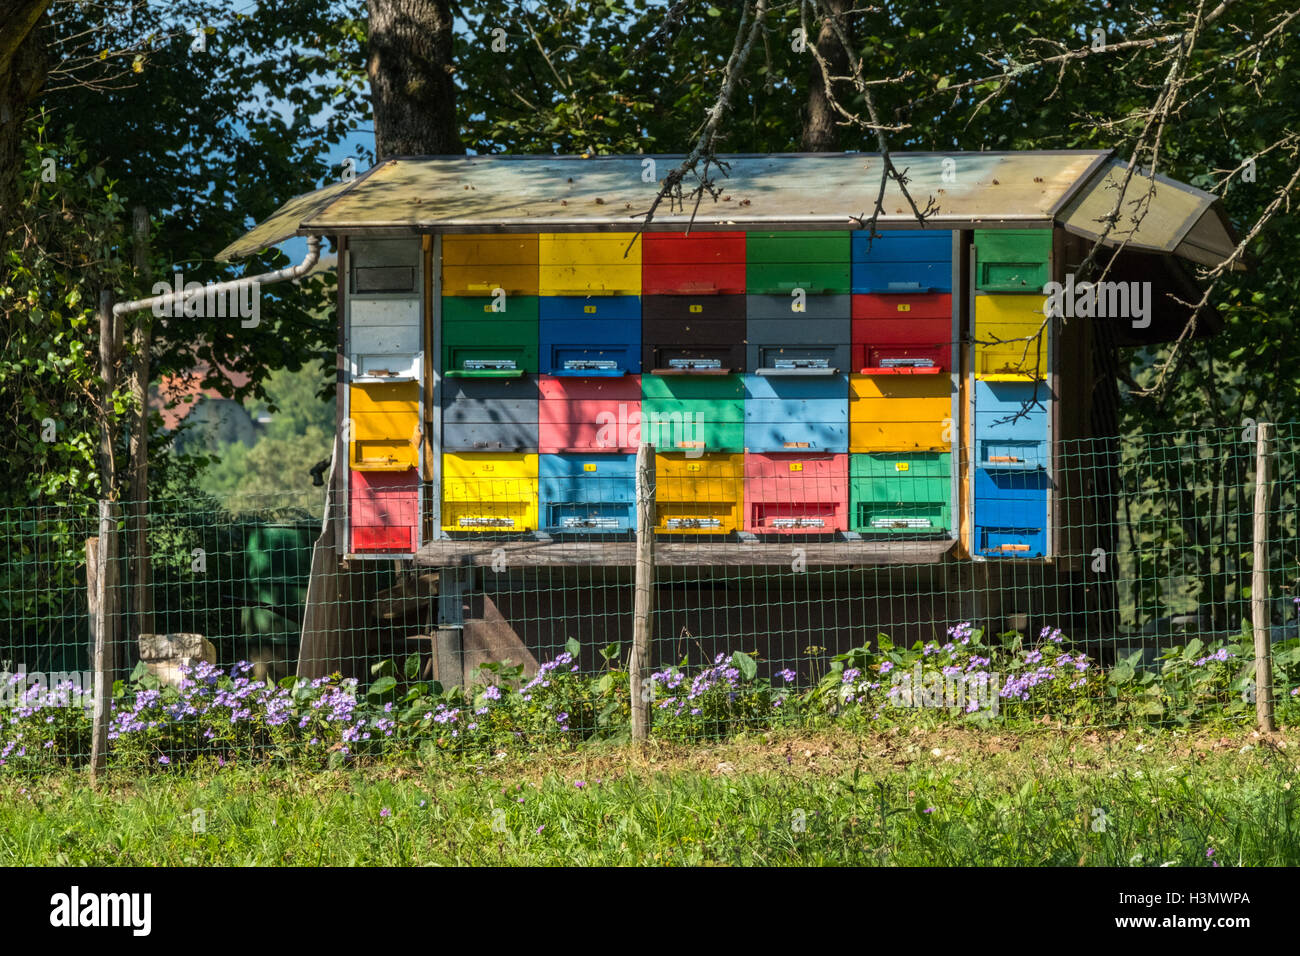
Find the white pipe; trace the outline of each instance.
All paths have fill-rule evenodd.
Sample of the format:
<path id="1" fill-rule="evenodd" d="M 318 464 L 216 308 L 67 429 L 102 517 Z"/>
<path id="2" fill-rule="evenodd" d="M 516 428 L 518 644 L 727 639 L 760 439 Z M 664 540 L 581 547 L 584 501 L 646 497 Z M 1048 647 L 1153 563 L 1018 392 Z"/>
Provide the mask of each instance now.
<path id="1" fill-rule="evenodd" d="M 296 265 L 265 274 L 206 285 L 202 288 L 186 292 L 172 292 L 165 295 L 116 304 L 113 308 L 113 315 L 117 316 L 149 309 L 168 307 L 175 303 L 180 303 L 183 310 L 185 303 L 194 299 L 241 289 L 251 285 L 260 286 L 300 278 L 319 261 L 321 237 L 308 237 L 308 251 L 303 261 Z"/>

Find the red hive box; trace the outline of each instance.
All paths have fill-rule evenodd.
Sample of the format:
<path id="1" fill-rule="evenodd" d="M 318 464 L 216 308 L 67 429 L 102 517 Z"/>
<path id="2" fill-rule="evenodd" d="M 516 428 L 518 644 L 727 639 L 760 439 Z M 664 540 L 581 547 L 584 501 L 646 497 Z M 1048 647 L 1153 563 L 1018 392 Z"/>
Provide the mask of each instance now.
<path id="1" fill-rule="evenodd" d="M 642 253 L 642 295 L 717 294 L 744 294 L 746 290 L 746 273 L 745 234 L 741 232 L 722 232 L 662 233 L 656 232 L 643 234 Z"/>
<path id="2" fill-rule="evenodd" d="M 352 553 L 375 552 L 413 553 L 418 539 L 419 507 L 419 476 L 416 468 L 403 471 L 349 471 L 349 484 L 351 548 Z"/>
<path id="3" fill-rule="evenodd" d="M 640 376 L 601 378 L 543 376 L 539 376 L 539 451 L 543 454 L 605 452 L 635 452 L 641 439 L 641 410 L 642 388 Z"/>
<path id="4" fill-rule="evenodd" d="M 938 374 L 952 371 L 952 307 L 951 294 L 855 294 L 852 298 L 852 367 L 864 374 Z"/>
<path id="5" fill-rule="evenodd" d="M 848 454 L 755 453 L 744 456 L 744 486 L 745 530 L 753 533 L 774 534 L 827 534 L 848 529 Z"/>

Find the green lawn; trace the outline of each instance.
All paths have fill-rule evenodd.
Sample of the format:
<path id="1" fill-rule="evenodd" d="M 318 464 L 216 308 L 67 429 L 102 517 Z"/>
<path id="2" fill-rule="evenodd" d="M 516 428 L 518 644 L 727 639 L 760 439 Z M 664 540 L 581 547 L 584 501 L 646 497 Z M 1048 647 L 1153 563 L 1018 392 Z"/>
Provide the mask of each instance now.
<path id="1" fill-rule="evenodd" d="M 1047 730 L 1026 733 L 900 730 L 872 733 L 766 734 L 713 745 L 594 746 L 475 765 L 445 761 L 422 765 L 412 761 L 359 769 L 314 772 L 262 763 L 110 777 L 95 791 L 80 774 L 0 778 L 0 864 L 267 865 L 469 864 L 880 865 L 1300 865 L 1300 739 L 1295 735 L 1064 732 Z"/>

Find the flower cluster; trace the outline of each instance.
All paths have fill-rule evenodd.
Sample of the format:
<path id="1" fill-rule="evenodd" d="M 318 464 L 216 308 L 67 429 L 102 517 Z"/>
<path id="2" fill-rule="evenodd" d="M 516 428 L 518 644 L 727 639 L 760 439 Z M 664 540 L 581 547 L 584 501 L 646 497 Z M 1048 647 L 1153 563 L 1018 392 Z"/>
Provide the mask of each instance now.
<path id="1" fill-rule="evenodd" d="M 1231 657 L 1236 656 L 1229 652 L 1225 647 L 1220 649 L 1193 662 L 1193 666 L 1198 667 L 1202 667 L 1211 661 L 1225 662 Z"/>

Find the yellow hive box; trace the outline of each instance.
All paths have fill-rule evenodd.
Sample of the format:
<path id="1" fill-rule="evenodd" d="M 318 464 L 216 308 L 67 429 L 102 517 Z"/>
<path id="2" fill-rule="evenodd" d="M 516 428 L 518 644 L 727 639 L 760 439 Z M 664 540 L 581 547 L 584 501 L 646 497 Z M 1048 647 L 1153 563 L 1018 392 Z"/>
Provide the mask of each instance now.
<path id="1" fill-rule="evenodd" d="M 1043 295 L 1035 294 L 977 295 L 975 299 L 974 340 L 973 352 L 975 377 L 982 380 L 995 381 L 1022 381 L 1045 380 L 1048 371 L 1047 346 L 1050 324 L 1044 329 Z M 1035 343 L 1027 339 L 1041 328 L 1043 332 Z M 1001 344 L 983 344 L 995 341 Z"/>
<path id="2" fill-rule="evenodd" d="M 377 471 L 404 470 L 418 465 L 421 434 L 419 411 L 419 382 L 354 384 L 349 387 L 349 411 L 350 425 L 345 425 L 345 437 L 349 443 L 349 463 L 353 469 L 361 471 Z"/>
<path id="3" fill-rule="evenodd" d="M 519 453 L 471 453 L 444 453 L 443 458 L 443 499 L 441 519 L 443 530 L 450 532 L 511 533 L 536 530 L 538 526 L 538 455 Z"/>
<path id="4" fill-rule="evenodd" d="M 951 451 L 952 384 L 948 375 L 920 376 L 868 376 L 850 375 L 850 451 L 856 453 L 900 451 Z"/>
<path id="5" fill-rule="evenodd" d="M 542 233 L 539 238 L 539 277 L 540 295 L 547 296 L 602 295 L 640 295 L 642 286 L 642 257 L 640 236 L 630 233 Z"/>
<path id="6" fill-rule="evenodd" d="M 408 439 L 360 439 L 349 442 L 349 464 L 352 469 L 358 471 L 401 471 L 418 466 L 420 445 L 418 430 L 415 435 Z"/>
<path id="7" fill-rule="evenodd" d="M 452 296 L 479 296 L 490 295 L 499 287 L 508 295 L 537 295 L 539 288 L 538 258 L 539 254 L 539 237 L 535 234 L 495 234 L 491 235 L 445 235 L 442 240 L 442 294 Z"/>
<path id="8" fill-rule="evenodd" d="M 420 384 L 416 382 L 376 383 L 354 384 L 349 386 L 349 415 L 354 423 L 350 440 L 383 439 L 409 439 L 419 431 Z"/>
<path id="9" fill-rule="evenodd" d="M 740 530 L 743 525 L 743 494 L 744 456 L 740 454 L 706 454 L 693 458 L 684 453 L 656 454 L 656 507 L 655 532 L 674 534 L 726 534 Z"/>

